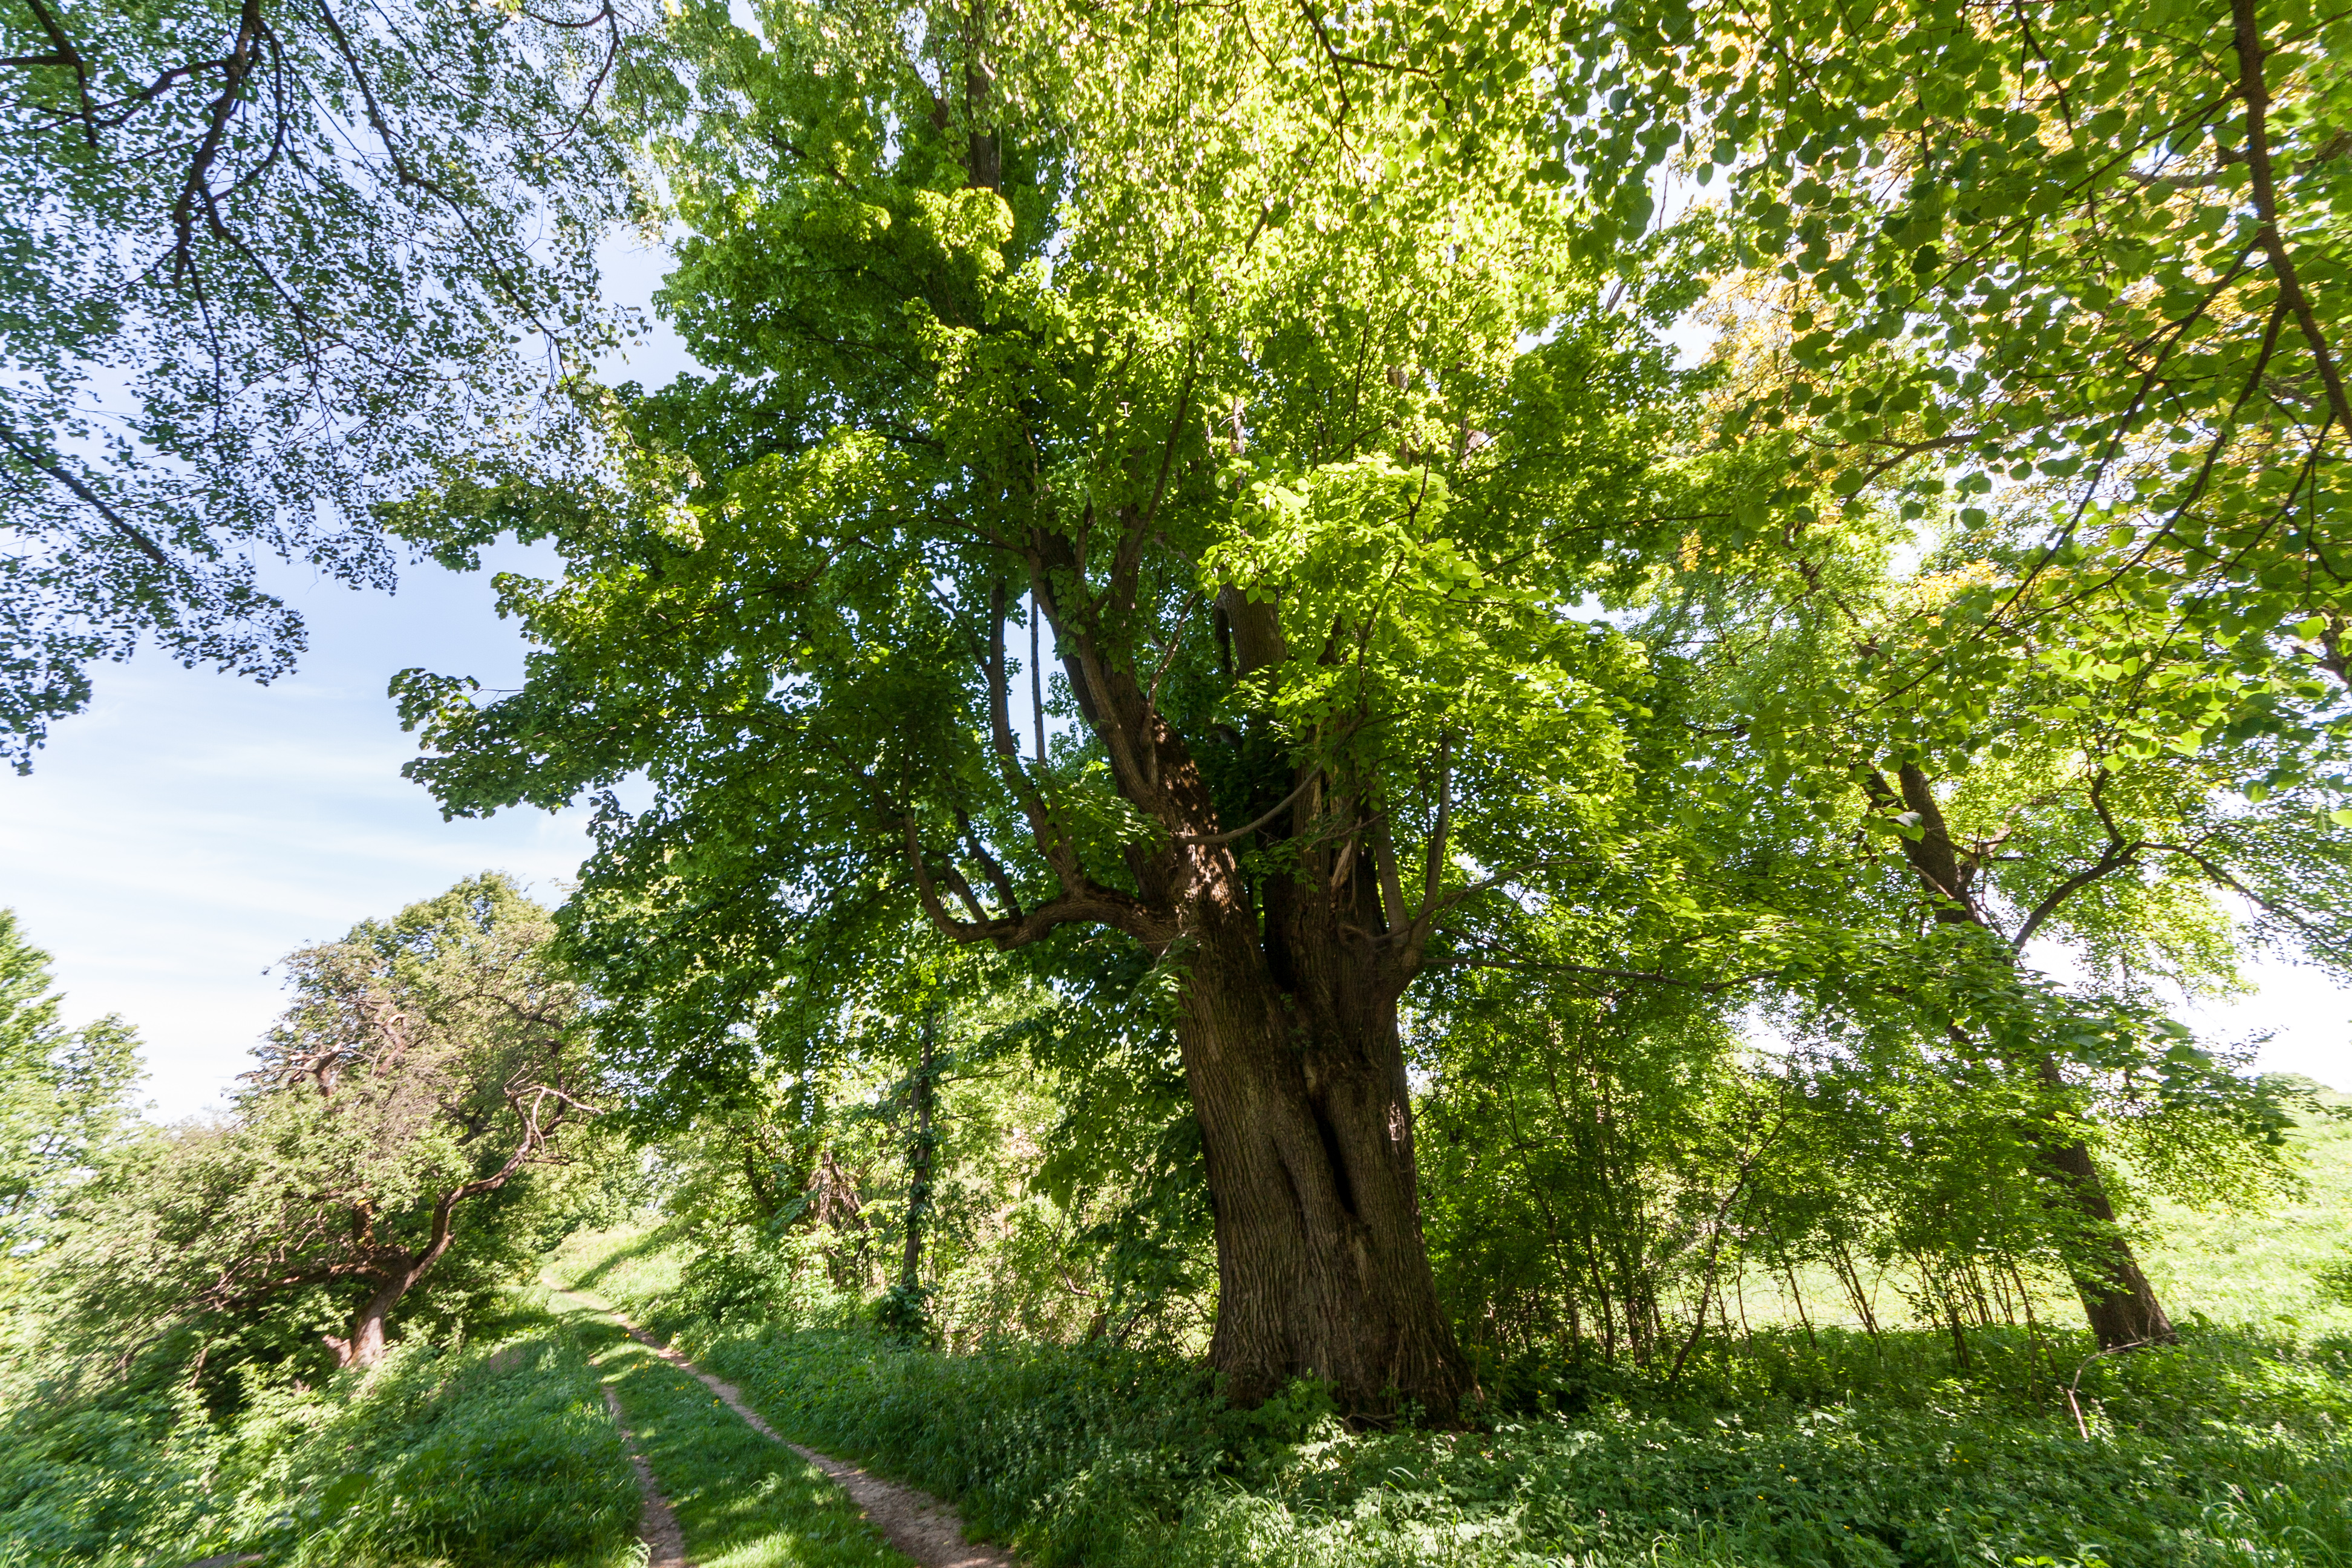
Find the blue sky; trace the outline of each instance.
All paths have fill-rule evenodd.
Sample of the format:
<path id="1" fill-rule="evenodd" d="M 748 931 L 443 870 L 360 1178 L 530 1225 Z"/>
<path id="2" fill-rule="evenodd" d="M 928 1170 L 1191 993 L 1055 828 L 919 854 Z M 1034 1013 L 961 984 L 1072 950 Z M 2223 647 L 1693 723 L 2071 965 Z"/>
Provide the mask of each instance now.
<path id="1" fill-rule="evenodd" d="M 390 913 L 482 868 L 509 870 L 552 900 L 584 853 L 583 813 L 509 813 L 484 821 L 444 822 L 425 792 L 398 775 L 415 743 L 401 731 L 384 688 L 391 674 L 412 664 L 477 675 L 488 685 L 516 683 L 522 652 L 512 625 L 495 617 L 488 575 L 463 577 L 424 565 L 408 570 L 397 595 L 363 594 L 283 573 L 276 586 L 306 613 L 312 646 L 298 675 L 266 688 L 148 656 L 100 669 L 92 709 L 58 725 L 29 777 L 0 777 L 0 902 L 15 908 L 32 941 L 51 952 L 74 1019 L 118 1011 L 143 1035 L 157 1113 L 178 1117 L 215 1100 L 283 1000 L 271 963 L 295 947 L 340 935 L 359 919 Z M 508 547 L 500 565 L 530 565 L 532 553 Z"/>
<path id="2" fill-rule="evenodd" d="M 272 964 L 289 952 L 432 895 L 478 870 L 504 869 L 555 902 L 586 851 L 585 812 L 510 812 L 485 820 L 445 822 L 425 792 L 398 775 L 415 748 L 385 693 L 392 674 L 413 666 L 475 677 L 489 687 L 518 684 L 524 650 L 515 626 L 495 616 L 492 571 L 551 572 L 553 552 L 509 544 L 487 552 L 482 574 L 456 575 L 425 563 L 404 567 L 397 594 L 359 593 L 292 566 L 265 567 L 265 583 L 304 613 L 310 642 L 297 675 L 265 688 L 205 670 L 184 670 L 151 652 L 96 669 L 92 708 L 56 725 L 29 777 L 0 775 L 0 905 L 16 909 L 31 941 L 49 952 L 73 1021 L 119 1012 L 142 1034 L 155 1115 L 176 1119 L 218 1102 L 285 999 Z M 657 282 L 664 258 L 621 237 L 603 250 L 609 293 L 642 306 Z M 658 384 L 691 363 L 673 332 L 659 323 L 606 373 Z"/>
<path id="3" fill-rule="evenodd" d="M 398 776 L 414 742 L 400 731 L 384 687 L 394 671 L 415 665 L 509 687 L 520 678 L 522 648 L 513 625 L 496 618 L 488 577 L 412 565 L 395 595 L 362 594 L 285 568 L 270 583 L 306 614 L 312 646 L 297 676 L 266 688 L 148 656 L 98 670 L 92 709 L 57 726 L 31 776 L 0 775 L 0 904 L 15 908 L 33 941 L 51 952 L 73 1021 L 119 1012 L 143 1036 L 154 1114 L 175 1119 L 217 1102 L 284 999 L 272 966 L 280 956 L 490 868 L 510 872 L 553 902 L 585 851 L 584 812 L 512 812 L 482 821 L 445 822 L 424 792 Z M 2352 995 L 2309 969 L 2258 965 L 2259 996 L 2187 1016 L 2213 1037 L 2228 1039 L 2274 1030 L 2262 1063 L 2352 1088 Z M 657 329 L 614 373 L 658 384 L 687 363 L 673 335 Z M 605 255 L 616 297 L 645 300 L 657 273 L 658 257 L 616 246 Z M 488 570 L 546 571 L 552 557 L 512 545 L 489 552 Z"/>

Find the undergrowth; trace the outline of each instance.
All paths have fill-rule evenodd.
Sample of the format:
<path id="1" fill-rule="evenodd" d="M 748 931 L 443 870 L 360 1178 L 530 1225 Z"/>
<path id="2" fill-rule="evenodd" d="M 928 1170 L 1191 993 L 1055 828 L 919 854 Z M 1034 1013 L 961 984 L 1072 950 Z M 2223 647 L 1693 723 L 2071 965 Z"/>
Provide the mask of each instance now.
<path id="1" fill-rule="evenodd" d="M 975 1532 L 1015 1543 L 1038 1568 L 1364 1568 L 1738 1564 L 1744 1568 L 2009 1568 L 2017 1563 L 2143 1568 L 2352 1564 L 2352 1342 L 2304 1342 L 2194 1321 L 2176 1349 L 2089 1360 L 2087 1341 L 1991 1329 L 1972 1332 L 1962 1353 L 1943 1332 L 1769 1331 L 1701 1348 L 1677 1378 L 1552 1361 L 1486 1367 L 1486 1414 L 1473 1431 L 1349 1431 L 1309 1384 L 1246 1413 L 1225 1405 L 1198 1366 L 1108 1348 L 1002 1342 L 960 1356 L 855 1329 L 715 1321 L 658 1288 L 675 1270 L 605 1269 L 607 1289 L 635 1282 L 632 1309 L 745 1394 L 786 1436 L 956 1500 Z M 577 1270 L 594 1271 L 600 1247 L 572 1254 Z"/>
<path id="2" fill-rule="evenodd" d="M 184 1389 L 27 1402 L 0 1415 L 0 1568 L 51 1564 L 113 1568 L 176 1565 L 214 1553 L 256 1554 L 274 1568 L 618 1568 L 632 1559 L 636 1485 L 601 1399 L 595 1373 L 564 1328 L 542 1316 L 536 1326 L 498 1343 L 448 1350 L 421 1342 L 398 1346 L 371 1374 L 342 1373 L 322 1388 L 256 1387 L 233 1415 L 216 1416 Z"/>
<path id="3" fill-rule="evenodd" d="M 1780 1323 L 1698 1344 L 1679 1375 L 1554 1356 L 1480 1363 L 1481 1417 L 1464 1432 L 1349 1430 L 1306 1384 L 1252 1413 L 1227 1407 L 1198 1365 L 1113 1349 L 999 1340 L 966 1355 L 892 1341 L 840 1310 L 771 1306 L 769 1321 L 722 1304 L 701 1284 L 693 1243 L 677 1228 L 574 1234 L 551 1258 L 555 1271 L 616 1298 L 746 1394 L 787 1436 L 956 1500 L 975 1531 L 1017 1544 L 1038 1568 L 1387 1568 L 1387 1564 L 1622 1568 L 1660 1563 L 1775 1568 L 2352 1568 L 2352 1342 L 2322 1298 L 2346 1266 L 2340 1196 L 2352 1136 L 2332 1121 L 2317 1129 L 2310 1201 L 2263 1217 L 2170 1215 L 2150 1261 L 2179 1290 L 2187 1319 L 2178 1348 L 2093 1358 L 2087 1335 L 2042 1328 L 1882 1331 Z"/>
<path id="4" fill-rule="evenodd" d="M 967 1357 L 892 1347 L 856 1332 L 688 1331 L 686 1342 L 716 1373 L 739 1381 L 782 1430 L 961 1500 L 974 1527 L 1020 1542 L 1041 1565 L 1524 1563 L 1963 1564 L 2032 1563 L 2139 1565 L 2352 1563 L 2352 1373 L 2340 1348 L 2316 1352 L 2206 1330 L 2179 1349 L 2092 1364 L 2082 1380 L 2084 1436 L 2062 1401 L 2033 1405 L 1985 1380 L 1945 1375 L 1907 1394 L 1871 1379 L 1822 1401 L 1817 1365 L 1797 1391 L 1730 1406 L 1681 1396 L 1526 1411 L 1465 1433 L 1346 1431 L 1310 1386 L 1250 1413 L 1230 1409 L 1191 1371 L 1102 1351 L 1006 1345 Z"/>

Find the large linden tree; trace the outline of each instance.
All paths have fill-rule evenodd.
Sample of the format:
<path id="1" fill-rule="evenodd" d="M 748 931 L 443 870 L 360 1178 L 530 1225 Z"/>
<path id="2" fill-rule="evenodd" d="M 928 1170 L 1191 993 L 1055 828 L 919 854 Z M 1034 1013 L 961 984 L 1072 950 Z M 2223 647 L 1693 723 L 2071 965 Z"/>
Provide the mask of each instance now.
<path id="1" fill-rule="evenodd" d="M 539 651 L 522 690 L 478 702 L 464 682 L 412 672 L 402 689 L 430 752 L 411 768 L 455 812 L 566 801 L 641 772 L 653 804 L 632 815 L 613 805 L 572 916 L 576 939 L 614 956 L 602 984 L 696 997 L 661 1072 L 719 1075 L 755 1050 L 776 998 L 728 981 L 786 945 L 850 940 L 860 910 L 917 909 L 954 939 L 1011 950 L 1114 941 L 1141 952 L 1169 1011 L 1205 1149 L 1221 1282 L 1212 1360 L 1244 1401 L 1305 1373 L 1329 1380 L 1349 1409 L 1451 1412 L 1465 1383 L 1425 1259 L 1400 1007 L 1469 901 L 1531 895 L 1599 874 L 1602 837 L 1624 805 L 1645 669 L 1589 598 L 1655 513 L 1654 455 L 1670 448 L 1668 379 L 1622 287 L 1571 258 L 1579 215 L 1530 183 L 1531 135 L 1465 146 L 1401 73 L 1333 68 L 1328 32 L 1298 8 L 760 5 L 754 32 L 704 6 L 677 26 L 689 67 L 647 131 L 686 237 L 662 303 L 712 376 L 619 399 L 625 486 L 556 495 L 483 465 L 402 523 L 456 563 L 502 528 L 554 539 L 568 575 L 503 585 Z M 1529 79 L 1524 112 L 1543 113 L 1549 89 Z"/>

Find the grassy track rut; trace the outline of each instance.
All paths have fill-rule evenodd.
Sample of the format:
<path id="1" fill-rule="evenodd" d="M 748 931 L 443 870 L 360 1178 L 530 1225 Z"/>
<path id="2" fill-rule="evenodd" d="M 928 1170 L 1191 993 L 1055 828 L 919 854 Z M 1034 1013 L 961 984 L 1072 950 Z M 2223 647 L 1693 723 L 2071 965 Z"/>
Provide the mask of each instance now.
<path id="1" fill-rule="evenodd" d="M 692 1568 L 1016 1568 L 1016 1560 L 1001 1549 L 966 1542 L 955 1512 L 938 1500 L 786 1441 L 744 1403 L 739 1393 L 636 1330 L 605 1303 L 585 1293 L 555 1290 L 554 1304 L 583 1337 L 648 1481 L 644 1534 L 655 1568 L 674 1563 Z"/>
<path id="2" fill-rule="evenodd" d="M 558 1294 L 555 1304 L 578 1333 L 618 1408 L 618 1418 L 677 1526 L 677 1543 L 651 1539 L 652 1519 L 647 1519 L 648 1548 L 658 1562 L 668 1547 L 678 1554 L 672 1560 L 697 1568 L 916 1568 L 911 1559 L 892 1548 L 844 1492 L 807 1460 L 753 1431 L 695 1377 L 630 1338 L 609 1315 L 580 1298 Z"/>

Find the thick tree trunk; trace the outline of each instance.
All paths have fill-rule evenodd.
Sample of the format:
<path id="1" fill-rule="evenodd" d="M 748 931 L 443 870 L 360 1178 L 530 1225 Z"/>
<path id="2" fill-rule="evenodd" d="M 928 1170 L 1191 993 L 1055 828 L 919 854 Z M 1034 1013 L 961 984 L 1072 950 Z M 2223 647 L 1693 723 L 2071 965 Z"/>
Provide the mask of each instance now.
<path id="1" fill-rule="evenodd" d="M 1417 901 L 1405 896 L 1383 809 L 1342 787 L 1323 763 L 1263 769 L 1260 784 L 1286 795 L 1253 803 L 1247 823 L 1226 822 L 1189 750 L 1125 658 L 1108 656 L 1093 622 L 1103 604 L 1132 605 L 1136 553 L 1123 545 L 1106 599 L 1070 614 L 1055 605 L 1055 591 L 1086 583 L 1084 567 L 1063 537 L 1038 533 L 1029 563 L 1034 602 L 1050 620 L 1081 719 L 1100 741 L 1121 794 L 1162 826 L 1168 837 L 1122 847 L 1133 895 L 1096 880 L 1020 760 L 1007 700 L 1002 586 L 988 667 L 994 751 L 1062 893 L 1042 909 L 1021 910 L 1003 869 L 973 841 L 964 846 L 1003 902 L 994 919 L 950 864 L 935 879 L 908 817 L 908 860 L 929 917 L 952 936 L 1017 947 L 1063 922 L 1100 922 L 1126 931 L 1181 971 L 1177 1033 L 1195 1115 L 1202 1131 L 1221 1287 L 1210 1357 L 1231 1399 L 1254 1405 L 1300 1376 L 1324 1380 L 1350 1415 L 1453 1420 L 1465 1386 L 1458 1350 L 1439 1303 L 1420 1222 L 1410 1100 L 1395 1009 L 1440 910 L 1451 776 L 1440 749 L 1438 804 Z M 1276 605 L 1227 587 L 1219 594 L 1214 625 L 1242 679 L 1287 658 Z M 1244 870 L 1232 844 L 1263 832 L 1279 843 L 1286 810 L 1294 851 L 1287 874 Z M 1126 537 L 1139 550 L 1150 515 L 1124 509 Z M 944 881 L 974 919 L 949 916 L 938 891 Z"/>
<path id="2" fill-rule="evenodd" d="M 1178 1032 L 1194 1109 L 1203 1134 L 1218 1253 L 1220 1300 L 1210 1358 L 1233 1400 L 1253 1405 L 1299 1376 L 1327 1380 L 1344 1410 L 1379 1418 L 1416 1404 L 1426 1420 L 1451 1421 L 1464 1389 L 1457 1349 L 1437 1299 L 1420 1221 L 1410 1101 L 1393 998 L 1370 973 L 1370 955 L 1346 952 L 1335 936 L 1300 952 L 1297 941 L 1263 943 L 1244 910 L 1227 907 L 1198 929 L 1180 1000 Z"/>

